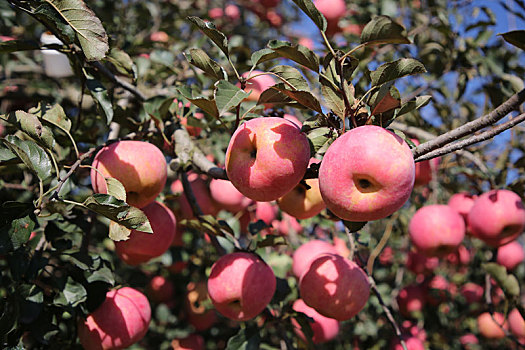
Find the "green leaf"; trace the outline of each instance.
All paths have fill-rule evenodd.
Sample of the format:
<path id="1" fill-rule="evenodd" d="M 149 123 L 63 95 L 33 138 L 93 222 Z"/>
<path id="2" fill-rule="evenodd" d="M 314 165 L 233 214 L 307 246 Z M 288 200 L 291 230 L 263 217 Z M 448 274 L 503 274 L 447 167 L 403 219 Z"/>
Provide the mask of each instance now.
<path id="1" fill-rule="evenodd" d="M 137 74 L 137 68 L 134 63 L 130 56 L 125 52 L 117 48 L 112 48 L 106 58 L 106 60 L 110 62 L 115 68 L 118 74 L 126 75 L 136 80 Z"/>
<path id="2" fill-rule="evenodd" d="M 370 21 L 364 28 L 361 34 L 361 44 L 368 44 L 393 43 L 402 44 L 411 44 L 410 40 L 406 37 L 406 31 L 404 27 L 395 22 L 389 16 L 377 16 Z"/>
<path id="3" fill-rule="evenodd" d="M 129 239 L 131 232 L 131 230 L 122 225 L 116 223 L 112 221 L 109 225 L 109 233 L 108 237 L 114 241 L 124 241 Z"/>
<path id="4" fill-rule="evenodd" d="M 102 109 L 105 115 L 107 125 L 109 125 L 113 119 L 114 113 L 113 107 L 111 102 L 109 98 L 108 92 L 104 85 L 100 81 L 96 79 L 90 74 L 84 70 L 86 79 L 86 86 L 94 99 Z"/>
<path id="5" fill-rule="evenodd" d="M 12 153 L 16 154 L 29 169 L 42 180 L 45 180 L 51 176 L 52 169 L 52 165 L 48 155 L 44 150 L 34 142 L 30 140 L 26 140 L 24 141 L 12 135 L 9 135 L 5 138 L 0 140 L 9 148 Z"/>
<path id="6" fill-rule="evenodd" d="M 64 25 L 72 29 L 88 61 L 95 61 L 103 59 L 109 49 L 108 38 L 100 19 L 86 5 L 83 0 L 43 0 L 39 6 L 35 9 L 35 15 L 39 18 L 52 23 L 60 29 L 62 29 L 62 33 L 71 39 L 71 32 L 64 33 Z"/>
<path id="7" fill-rule="evenodd" d="M 106 177 L 108 178 L 105 178 L 107 189 L 107 194 L 115 197 L 116 198 L 125 202 L 126 200 L 126 191 L 124 187 L 120 181 L 115 178 L 110 177 Z"/>
<path id="8" fill-rule="evenodd" d="M 254 52 L 251 56 L 251 60 L 254 67 L 259 64 L 277 58 L 281 57 L 278 53 L 268 48 L 266 48 Z"/>
<path id="9" fill-rule="evenodd" d="M 198 49 L 192 48 L 190 51 L 189 55 L 185 54 L 185 56 L 189 62 L 189 63 L 202 70 L 216 80 L 223 80 L 227 79 L 227 74 L 225 70 L 216 62 L 209 57 L 205 51 Z"/>
<path id="10" fill-rule="evenodd" d="M 15 250 L 19 248 L 28 241 L 32 231 L 34 230 L 36 218 L 33 212 L 34 208 L 33 205 L 19 202 L 3 202 L 0 208 L 0 253 L 4 254 L 11 250 Z"/>
<path id="11" fill-rule="evenodd" d="M 205 97 L 201 96 L 194 97 L 193 92 L 189 87 L 185 86 L 180 86 L 176 88 L 186 99 L 194 104 L 201 109 L 215 118 L 219 118 L 219 112 L 216 103 L 215 99 L 209 99 Z"/>
<path id="12" fill-rule="evenodd" d="M 282 236 L 269 234 L 269 235 L 264 236 L 261 240 L 257 241 L 256 245 L 256 249 L 266 247 L 271 247 L 281 245 L 287 245 L 286 239 Z"/>
<path id="13" fill-rule="evenodd" d="M 60 105 L 56 104 L 52 106 L 46 105 L 40 102 L 37 106 L 29 110 L 29 112 L 35 114 L 39 118 L 44 120 L 58 127 L 65 132 L 69 133 L 71 126 L 71 122 L 67 117 L 64 110 Z"/>
<path id="14" fill-rule="evenodd" d="M 322 31 L 326 31 L 327 27 L 327 23 L 326 19 L 319 11 L 311 0 L 292 0 L 307 16 L 311 18 L 315 25 Z"/>
<path id="15" fill-rule="evenodd" d="M 505 295 L 510 298 L 519 298 L 520 294 L 520 287 L 518 281 L 514 275 L 508 274 L 506 268 L 500 264 L 494 263 L 483 263 L 482 266 L 499 285 L 502 289 Z"/>
<path id="16" fill-rule="evenodd" d="M 512 31 L 501 34 L 497 34 L 502 36 L 504 40 L 513 45 L 523 50 L 525 50 L 525 30 L 515 30 L 517 31 Z"/>
<path id="17" fill-rule="evenodd" d="M 280 77 L 285 80 L 291 85 L 292 85 L 294 90 L 310 91 L 310 89 L 307 81 L 298 70 L 290 66 L 283 65 L 274 66 L 270 71 L 274 73 Z"/>
<path id="18" fill-rule="evenodd" d="M 150 57 L 150 61 L 158 63 L 170 68 L 174 65 L 175 57 L 173 53 L 169 51 L 161 50 L 156 50 L 151 53 Z"/>
<path id="19" fill-rule="evenodd" d="M 315 128 L 311 130 L 307 133 L 307 137 L 310 143 L 312 150 L 311 154 L 314 155 L 320 151 L 324 147 L 328 147 L 337 137 L 336 133 L 332 129 L 328 127 L 318 127 L 320 128 Z"/>
<path id="20" fill-rule="evenodd" d="M 392 81 L 405 76 L 417 74 L 426 72 L 426 70 L 422 63 L 414 59 L 410 58 L 403 58 L 397 60 L 393 62 L 386 63 L 378 67 L 375 71 L 371 72 L 370 76 L 372 81 L 372 86 L 378 86 L 387 82 Z"/>
<path id="21" fill-rule="evenodd" d="M 390 82 L 381 86 L 379 90 L 372 94 L 368 102 L 371 110 L 371 115 L 375 115 L 389 111 L 399 107 L 401 103 L 400 95 L 398 90 Z"/>
<path id="22" fill-rule="evenodd" d="M 249 328 L 241 329 L 238 334 L 230 338 L 227 343 L 226 350 L 258 350 L 261 342 L 261 338 L 258 329 L 253 327 Z"/>
<path id="23" fill-rule="evenodd" d="M 222 115 L 227 112 L 234 107 L 240 104 L 250 94 L 245 92 L 238 87 L 225 80 L 221 80 L 215 84 L 216 88 L 214 92 L 216 105 L 219 111 L 219 115 Z"/>
<path id="24" fill-rule="evenodd" d="M 414 100 L 409 101 L 403 104 L 396 114 L 396 117 L 410 112 L 414 110 L 416 110 L 428 104 L 430 101 L 432 97 L 431 95 L 426 95 L 422 96 L 419 96 Z"/>
<path id="25" fill-rule="evenodd" d="M 19 51 L 38 50 L 40 49 L 38 42 L 31 40 L 12 40 L 8 41 L 0 42 L 0 53 L 10 53 Z"/>
<path id="26" fill-rule="evenodd" d="M 87 300 L 87 292 L 83 285 L 77 282 L 70 277 L 69 276 L 63 290 L 54 298 L 54 303 L 59 306 L 70 306 L 74 307 L 83 302 Z"/>
<path id="27" fill-rule="evenodd" d="M 334 82 L 330 81 L 323 76 L 320 76 L 319 78 L 321 85 L 321 92 L 324 98 L 327 105 L 335 114 L 341 118 L 345 118 L 345 111 L 346 109 L 342 92 L 337 86 L 335 86 Z"/>
<path id="28" fill-rule="evenodd" d="M 286 84 L 277 84 L 272 88 L 276 89 L 305 107 L 323 114 L 321 106 L 319 102 L 310 92 L 306 91 L 292 91 L 288 90 Z"/>
<path id="29" fill-rule="evenodd" d="M 130 206 L 123 201 L 109 195 L 97 193 L 87 198 L 83 203 L 84 206 L 93 211 L 110 219 L 111 220 L 128 228 L 147 233 L 152 233 L 150 222 L 144 213 L 140 209 Z"/>
<path id="30" fill-rule="evenodd" d="M 229 57 L 228 41 L 226 37 L 223 33 L 216 29 L 214 24 L 210 22 L 206 22 L 199 18 L 194 16 L 190 16 L 186 18 L 193 23 L 207 36 L 212 40 L 227 57 Z"/>
<path id="31" fill-rule="evenodd" d="M 292 44 L 288 42 L 277 40 L 272 40 L 268 42 L 267 46 L 271 49 L 278 53 L 282 56 L 300 64 L 316 72 L 320 71 L 319 70 L 319 57 L 315 53 L 304 46 L 297 44 Z"/>
<path id="32" fill-rule="evenodd" d="M 263 91 L 260 96 L 257 102 L 257 105 L 271 104 L 275 106 L 275 105 L 292 104 L 296 104 L 296 102 L 294 102 L 287 96 L 281 92 L 275 89 L 271 88 L 268 89 Z"/>

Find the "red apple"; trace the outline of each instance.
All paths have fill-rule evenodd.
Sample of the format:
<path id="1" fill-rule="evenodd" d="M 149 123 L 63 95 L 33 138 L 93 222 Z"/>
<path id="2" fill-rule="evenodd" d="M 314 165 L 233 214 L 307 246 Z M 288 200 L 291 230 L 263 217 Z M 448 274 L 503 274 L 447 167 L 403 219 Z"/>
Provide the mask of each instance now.
<path id="1" fill-rule="evenodd" d="M 333 339 L 339 334 L 339 322 L 334 319 L 326 317 L 320 314 L 314 309 L 306 305 L 302 299 L 299 299 L 294 302 L 292 307 L 295 311 L 304 313 L 307 316 L 312 318 L 314 321 L 309 323 L 313 333 L 312 342 L 316 344 L 324 343 Z M 294 318 L 292 321 L 295 333 L 302 339 L 306 341 L 305 337 L 298 322 Z"/>
<path id="2" fill-rule="evenodd" d="M 205 350 L 205 341 L 203 337 L 197 334 L 192 334 L 187 337 L 180 339 L 174 339 L 171 343 L 173 350 Z"/>
<path id="3" fill-rule="evenodd" d="M 279 221 L 274 221 L 273 226 L 279 233 L 281 235 L 285 236 L 289 235 L 292 230 L 295 234 L 299 234 L 303 232 L 303 228 L 301 224 L 293 217 L 285 213 L 282 213 L 282 219 Z"/>
<path id="4" fill-rule="evenodd" d="M 417 337 L 415 336 L 403 335 L 402 337 L 405 343 L 406 347 L 407 350 L 424 350 L 426 349 L 423 341 Z M 404 348 L 400 341 L 398 337 L 394 337 L 391 342 L 390 349 L 393 350 L 403 350 Z"/>
<path id="5" fill-rule="evenodd" d="M 242 74 L 242 77 L 247 78 L 254 76 L 256 77 L 250 79 L 246 82 L 246 86 L 245 91 L 251 94 L 245 100 L 250 101 L 257 102 L 262 92 L 266 90 L 275 84 L 275 80 L 271 75 L 267 74 L 263 74 L 264 72 L 257 70 L 253 70 L 250 75 L 249 72 Z M 240 88 L 240 82 L 238 85 Z"/>
<path id="6" fill-rule="evenodd" d="M 217 179 L 212 179 L 209 187 L 211 196 L 216 203 L 218 207 L 222 207 L 221 208 L 235 214 L 243 210 L 248 207 L 252 201 L 239 192 L 231 182 L 227 180 Z"/>
<path id="7" fill-rule="evenodd" d="M 357 264 L 345 258 L 335 254 L 323 254 L 315 259 L 307 270 L 302 276 L 299 284 L 300 294 L 305 303 L 309 306 L 313 308 L 322 315 L 341 321 L 347 320 L 353 317 L 365 307 L 369 297 L 370 287 L 367 275 Z"/>
<path id="8" fill-rule="evenodd" d="M 104 349 L 119 349 L 126 348 L 142 339 L 145 335 L 148 329 L 151 318 L 151 309 L 147 298 L 140 292 L 132 288 L 124 287 L 120 289 L 107 292 L 105 301 L 84 320 L 80 320 L 78 324 L 78 337 L 85 350 Z"/>
<path id="9" fill-rule="evenodd" d="M 464 219 L 467 225 L 468 214 L 474 204 L 474 202 L 478 197 L 465 192 L 461 192 L 451 196 L 448 202 L 448 205 L 458 212 Z"/>
<path id="10" fill-rule="evenodd" d="M 469 346 L 479 344 L 479 342 L 478 338 L 473 334 L 471 332 L 460 337 L 460 342 L 465 349 L 468 350 L 473 349 L 471 350 L 476 349 L 476 348 Z"/>
<path id="11" fill-rule="evenodd" d="M 468 304 L 479 302 L 483 299 L 484 289 L 483 287 L 477 284 L 471 282 L 467 282 L 466 284 L 462 286 L 460 290 L 465 299 Z"/>
<path id="12" fill-rule="evenodd" d="M 500 339 L 505 337 L 505 330 L 509 328 L 502 313 L 495 312 L 492 316 L 488 311 L 478 316 L 477 320 L 478 330 L 481 335 L 486 338 L 491 339 Z"/>
<path id="13" fill-rule="evenodd" d="M 173 299 L 175 287 L 171 281 L 162 276 L 154 276 L 149 283 L 146 291 L 148 296 L 154 301 L 160 303 L 167 302 Z"/>
<path id="14" fill-rule="evenodd" d="M 512 270 L 524 261 L 525 257 L 525 252 L 522 245 L 517 241 L 513 241 L 511 242 L 499 247 L 497 251 L 497 262 L 501 265 L 505 266 L 508 270 Z"/>
<path id="15" fill-rule="evenodd" d="M 352 221 L 365 221 L 381 219 L 390 215 L 402 207 L 409 197 L 414 184 L 415 168 L 413 157 L 409 147 L 399 136 L 378 126 L 367 125 L 352 129 L 344 134 L 332 143 L 325 154 L 319 170 L 319 184 L 322 197 L 328 209 L 342 219 Z"/>
<path id="16" fill-rule="evenodd" d="M 417 315 L 424 307 L 426 303 L 426 293 L 420 285 L 411 285 L 405 287 L 401 289 L 397 297 L 397 303 L 401 314 L 406 317 L 412 317 Z"/>
<path id="17" fill-rule="evenodd" d="M 516 193 L 508 190 L 493 190 L 479 196 L 469 213 L 468 218 L 469 227 L 472 235 L 482 240 L 489 245 L 494 247 L 498 247 L 514 240 L 522 233 L 525 227 L 525 209 L 521 199 Z"/>
<path id="18" fill-rule="evenodd" d="M 430 305 L 437 305 L 441 303 L 446 301 L 448 297 L 453 297 L 457 292 L 457 288 L 455 284 L 451 283 L 444 277 L 440 275 L 436 275 L 429 281 L 428 286 L 428 291 L 426 299 Z"/>
<path id="19" fill-rule="evenodd" d="M 439 265 L 439 259 L 436 257 L 429 257 L 422 254 L 411 250 L 408 254 L 406 265 L 408 270 L 409 270 L 416 274 L 420 274 L 427 275 L 433 272 Z"/>
<path id="20" fill-rule="evenodd" d="M 164 42 L 162 43 L 168 42 L 169 38 L 168 34 L 166 32 L 162 31 L 158 31 L 153 33 L 150 35 L 150 40 L 154 42 Z"/>
<path id="21" fill-rule="evenodd" d="M 188 116 L 178 116 L 176 117 L 180 119 L 181 126 L 182 124 L 186 129 L 189 135 L 196 137 L 199 136 L 202 131 L 202 129 L 201 128 L 196 126 L 188 125 Z M 199 120 L 204 118 L 204 114 L 199 112 L 197 112 L 193 114 L 193 118 L 199 119 Z"/>
<path id="22" fill-rule="evenodd" d="M 256 201 L 272 201 L 282 196 L 294 188 L 300 181 L 305 174 L 310 156 L 310 146 L 305 134 L 294 124 L 286 119 L 274 117 L 252 119 L 244 123 L 236 130 L 231 139 L 226 152 L 226 171 L 230 180 L 237 189 L 247 197 Z"/>
<path id="23" fill-rule="evenodd" d="M 440 158 L 435 158 L 417 163 L 415 165 L 415 181 L 414 186 L 423 186 L 429 184 L 432 178 L 433 171 L 436 171 L 439 166 Z M 421 143 L 416 139 L 411 139 L 416 146 Z"/>
<path id="24" fill-rule="evenodd" d="M 94 158 L 92 166 L 98 170 L 91 169 L 91 181 L 94 192 L 99 193 L 107 193 L 105 177 L 110 177 L 115 178 L 121 182 L 125 188 L 127 197 L 126 202 L 133 206 L 141 208 L 153 202 L 165 186 L 167 175 L 167 165 L 163 154 L 157 147 L 149 143 L 140 141 L 118 141 L 102 148 Z"/>
<path id="25" fill-rule="evenodd" d="M 302 124 L 296 116 L 289 114 L 284 113 L 283 118 L 288 120 L 292 122 L 298 126 L 300 129 L 302 126 Z"/>
<path id="26" fill-rule="evenodd" d="M 410 221 L 409 226 L 409 233 L 411 241 L 418 251 L 427 256 L 443 256 L 457 249 L 462 242 L 465 235 L 465 226 L 463 218 L 457 212 L 447 205 L 429 205 L 419 209 L 414 215 Z"/>
<path id="27" fill-rule="evenodd" d="M 508 323 L 510 330 L 514 335 L 520 339 L 525 339 L 525 321 L 521 315 L 518 309 L 514 309 L 509 313 L 508 318 Z"/>
<path id="28" fill-rule="evenodd" d="M 260 258 L 255 254 L 243 252 L 235 252 L 223 256 L 213 264 L 208 281 L 208 292 L 214 306 L 221 314 L 233 320 L 242 321 L 248 320 L 253 318 L 263 311 L 272 298 L 276 288 L 276 281 L 275 276 L 271 268 Z"/>
<path id="29" fill-rule="evenodd" d="M 303 273 L 307 271 L 311 264 L 318 256 L 322 254 L 327 253 L 337 254 L 336 248 L 331 244 L 327 242 L 319 240 L 312 240 L 302 245 L 294 252 L 293 256 L 292 271 L 295 276 L 299 279 L 302 277 Z"/>
<path id="30" fill-rule="evenodd" d="M 207 288 L 207 284 L 203 281 L 191 282 L 187 284 L 187 291 L 184 302 L 184 306 L 186 311 L 189 323 L 198 331 L 203 331 L 209 329 L 217 320 L 215 310 L 206 308 L 204 303 L 209 299 Z"/>
<path id="31" fill-rule="evenodd" d="M 215 215 L 219 212 L 210 194 L 210 191 L 204 179 L 204 177 L 194 173 L 188 173 L 188 180 L 193 191 L 193 193 L 198 204 L 204 215 Z M 170 186 L 172 193 L 180 195 L 178 203 L 179 203 L 179 207 L 177 211 L 177 216 L 183 219 L 190 219 L 194 217 L 193 212 L 184 192 L 181 180 L 175 180 Z"/>
<path id="32" fill-rule="evenodd" d="M 222 8 L 220 8 L 216 7 L 218 8 L 213 8 L 209 9 L 208 14 L 208 16 L 212 19 L 216 19 L 221 18 L 224 16 L 224 12 Z"/>
<path id="33" fill-rule="evenodd" d="M 148 233 L 132 230 L 128 240 L 115 242 L 116 253 L 124 262 L 130 265 L 137 265 L 148 261 L 153 258 L 161 255 L 169 249 L 175 235 L 176 227 L 176 220 L 172 211 L 163 204 L 155 201 L 142 209 L 150 221 L 153 233 Z"/>
<path id="34" fill-rule="evenodd" d="M 268 202 L 256 202 L 255 216 L 255 220 L 262 220 L 266 225 L 271 226 L 273 221 L 276 220 L 278 211 L 277 207 L 272 203 Z"/>
<path id="35" fill-rule="evenodd" d="M 226 6 L 224 12 L 227 17 L 232 21 L 236 21 L 236 20 L 240 19 L 241 14 L 238 6 L 231 4 L 227 5 Z"/>

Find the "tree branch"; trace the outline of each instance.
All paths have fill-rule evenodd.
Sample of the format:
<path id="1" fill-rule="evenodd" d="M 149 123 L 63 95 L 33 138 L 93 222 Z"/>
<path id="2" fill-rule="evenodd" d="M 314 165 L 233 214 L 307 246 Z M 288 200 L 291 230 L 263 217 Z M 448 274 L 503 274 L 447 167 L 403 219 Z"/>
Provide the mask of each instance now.
<path id="1" fill-rule="evenodd" d="M 147 98 L 137 87 L 131 84 L 126 81 L 115 75 L 108 69 L 104 65 L 97 61 L 95 62 L 88 62 L 96 68 L 103 74 L 112 81 L 112 82 L 128 91 L 138 98 L 142 102 L 146 100 Z"/>
<path id="2" fill-rule="evenodd" d="M 524 89 L 514 95 L 505 102 L 488 114 L 441 135 L 430 141 L 419 145 L 414 151 L 414 158 L 418 159 L 422 156 L 446 145 L 463 137 L 471 134 L 484 128 L 492 125 L 504 117 L 512 111 L 518 109 L 521 104 L 525 101 L 525 89 Z"/>

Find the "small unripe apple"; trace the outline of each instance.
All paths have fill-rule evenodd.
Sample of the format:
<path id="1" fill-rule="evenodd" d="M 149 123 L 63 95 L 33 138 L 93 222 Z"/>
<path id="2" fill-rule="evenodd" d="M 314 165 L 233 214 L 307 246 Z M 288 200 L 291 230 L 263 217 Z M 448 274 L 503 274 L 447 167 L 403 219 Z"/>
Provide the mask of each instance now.
<path id="1" fill-rule="evenodd" d="M 332 143 L 325 154 L 319 170 L 319 185 L 322 197 L 328 209 L 342 219 L 352 221 L 367 221 L 380 219 L 390 215 L 402 207 L 411 194 L 414 182 L 415 166 L 412 154 L 407 144 L 397 135 L 378 126 L 367 125 L 352 129 L 341 136 Z"/>
<path id="2" fill-rule="evenodd" d="M 411 285 L 405 287 L 401 289 L 397 297 L 397 303 L 401 314 L 406 317 L 411 317 L 415 315 L 421 311 L 424 307 L 427 301 L 426 298 L 426 293 L 420 285 Z"/>
<path id="3" fill-rule="evenodd" d="M 276 278 L 271 268 L 260 258 L 255 254 L 243 252 L 235 252 L 223 256 L 215 262 L 211 269 L 210 275 L 208 279 L 208 292 L 214 306 L 222 315 L 233 320 L 239 321 L 243 321 L 251 319 L 261 313 L 271 300 L 276 288 Z"/>
<path id="4" fill-rule="evenodd" d="M 295 276 L 299 279 L 302 277 L 303 273 L 307 271 L 311 264 L 318 256 L 322 254 L 327 253 L 337 254 L 336 248 L 331 244 L 327 242 L 319 240 L 312 240 L 308 242 L 303 244 L 294 252 L 293 256 L 292 271 Z"/>
<path id="5" fill-rule="evenodd" d="M 501 265 L 505 266 L 509 271 L 515 268 L 524 261 L 525 257 L 525 252 L 522 245 L 517 241 L 513 241 L 511 242 L 499 247 L 497 251 L 497 262 Z"/>
<path id="6" fill-rule="evenodd" d="M 107 193 L 106 181 L 103 177 L 110 177 L 115 178 L 120 181 L 125 188 L 126 192 L 126 202 L 133 206 L 140 208 L 144 207 L 154 201 L 165 186 L 167 175 L 167 165 L 163 154 L 157 147 L 149 143 L 140 141 L 130 141 L 126 140 L 116 142 L 102 148 L 94 158 L 92 166 L 98 170 L 91 169 L 91 181 L 94 192 L 99 193 Z"/>
<path id="7" fill-rule="evenodd" d="M 117 290 L 112 290 L 107 292 L 105 301 L 84 320 L 80 320 L 78 324 L 78 337 L 85 350 L 106 349 L 119 349 L 126 348 L 142 339 L 145 335 L 148 329 L 151 318 L 151 309 L 147 298 L 140 292 L 132 288 L 124 287 Z"/>
<path id="8" fill-rule="evenodd" d="M 153 301 L 161 303 L 162 302 L 168 302 L 173 298 L 174 294 L 175 287 L 171 281 L 162 276 L 154 276 L 150 281 L 147 288 L 146 293 Z"/>
<path id="9" fill-rule="evenodd" d="M 299 284 L 300 294 L 305 303 L 309 306 L 313 308 L 322 315 L 341 321 L 347 320 L 353 317 L 364 308 L 368 300 L 370 291 L 370 285 L 366 273 L 354 262 L 338 255 L 334 254 L 323 254 L 315 259 L 307 270 L 302 276 Z"/>
<path id="10" fill-rule="evenodd" d="M 179 339 L 174 339 L 171 343 L 173 350 L 205 350 L 205 341 L 203 337 L 197 334 L 191 334 L 185 338 Z"/>
<path id="11" fill-rule="evenodd" d="M 132 230 L 128 240 L 115 242 L 115 249 L 118 256 L 126 263 L 130 265 L 137 265 L 148 261 L 153 258 L 161 255 L 169 249 L 175 235 L 176 227 L 176 221 L 175 216 L 172 211 L 163 204 L 155 201 L 142 209 L 150 222 L 153 233 L 148 233 Z"/>
<path id="12" fill-rule="evenodd" d="M 310 157 L 310 146 L 305 134 L 293 123 L 283 118 L 273 117 L 251 119 L 244 123 L 236 130 L 231 139 L 226 152 L 226 171 L 231 182 L 245 196 L 256 201 L 271 201 L 279 198 L 294 188 L 304 176 Z"/>
<path id="13" fill-rule="evenodd" d="M 339 334 L 339 322 L 334 319 L 326 317 L 320 314 L 314 309 L 305 304 L 302 299 L 299 299 L 294 302 L 292 307 L 295 311 L 304 313 L 307 316 L 312 318 L 314 321 L 309 323 L 313 333 L 312 342 L 316 344 L 324 343 L 333 339 Z M 294 318 L 292 322 L 294 326 L 294 331 L 301 339 L 306 340 L 299 324 Z"/>
<path id="14" fill-rule="evenodd" d="M 478 330 L 481 335 L 486 338 L 491 339 L 500 339 L 505 337 L 505 331 L 503 331 L 508 329 L 508 326 L 502 313 L 495 312 L 492 316 L 489 312 L 485 312 L 478 316 L 477 320 Z"/>
<path id="15" fill-rule="evenodd" d="M 465 226 L 463 218 L 457 212 L 447 205 L 429 205 L 419 209 L 414 215 L 410 221 L 409 226 L 409 233 L 411 241 L 418 251 L 428 256 L 443 256 L 457 249 L 462 242 L 465 235 Z"/>
<path id="16" fill-rule="evenodd" d="M 498 247 L 514 240 L 522 233 L 525 227 L 525 209 L 521 198 L 514 192 L 507 190 L 492 190 L 481 195 L 477 198 L 468 216 L 468 223 L 472 235 L 482 240 L 489 245 L 493 247 Z"/>
<path id="17" fill-rule="evenodd" d="M 508 318 L 508 322 L 510 330 L 515 336 L 521 339 L 525 339 L 525 321 L 517 308 L 515 308 L 509 313 Z"/>

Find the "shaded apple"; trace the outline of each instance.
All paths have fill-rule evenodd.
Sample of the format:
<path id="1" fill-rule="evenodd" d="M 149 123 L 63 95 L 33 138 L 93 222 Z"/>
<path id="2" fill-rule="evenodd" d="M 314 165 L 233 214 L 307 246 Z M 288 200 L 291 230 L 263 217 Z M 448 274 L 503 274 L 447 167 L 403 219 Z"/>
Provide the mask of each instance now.
<path id="1" fill-rule="evenodd" d="M 217 179 L 212 179 L 209 186 L 211 196 L 215 202 L 216 206 L 235 214 L 247 208 L 252 201 L 237 190 L 231 182 L 227 180 Z"/>
<path id="2" fill-rule="evenodd" d="M 175 287 L 171 281 L 167 279 L 163 276 L 154 276 L 150 281 L 146 289 L 146 293 L 153 301 L 161 303 L 162 302 L 167 302 L 171 300 L 174 296 Z"/>
<path id="3" fill-rule="evenodd" d="M 309 322 L 313 333 L 312 342 L 316 344 L 324 343 L 333 339 L 339 334 L 339 322 L 334 319 L 326 317 L 320 314 L 314 309 L 305 304 L 302 299 L 298 299 L 293 304 L 292 309 L 298 312 L 302 312 L 307 316 L 312 318 L 314 320 Z M 295 333 L 302 339 L 306 341 L 305 337 L 298 322 L 294 319 L 292 319 Z"/>
<path id="4" fill-rule="evenodd" d="M 419 285 L 409 285 L 400 290 L 396 300 L 401 314 L 406 317 L 413 317 L 418 315 L 422 310 L 426 304 L 427 300 L 425 290 Z"/>
<path id="5" fill-rule="evenodd" d="M 171 345 L 174 350 L 205 350 L 205 342 L 204 338 L 200 335 L 196 334 L 191 334 L 185 338 L 177 339 L 172 340 Z"/>
<path id="6" fill-rule="evenodd" d="M 317 240 L 312 240 L 308 242 L 303 244 L 298 248 L 296 250 L 293 255 L 292 272 L 299 280 L 303 274 L 307 271 L 311 264 L 318 256 L 322 254 L 327 253 L 337 254 L 337 249 L 331 244 L 325 241 Z"/>

